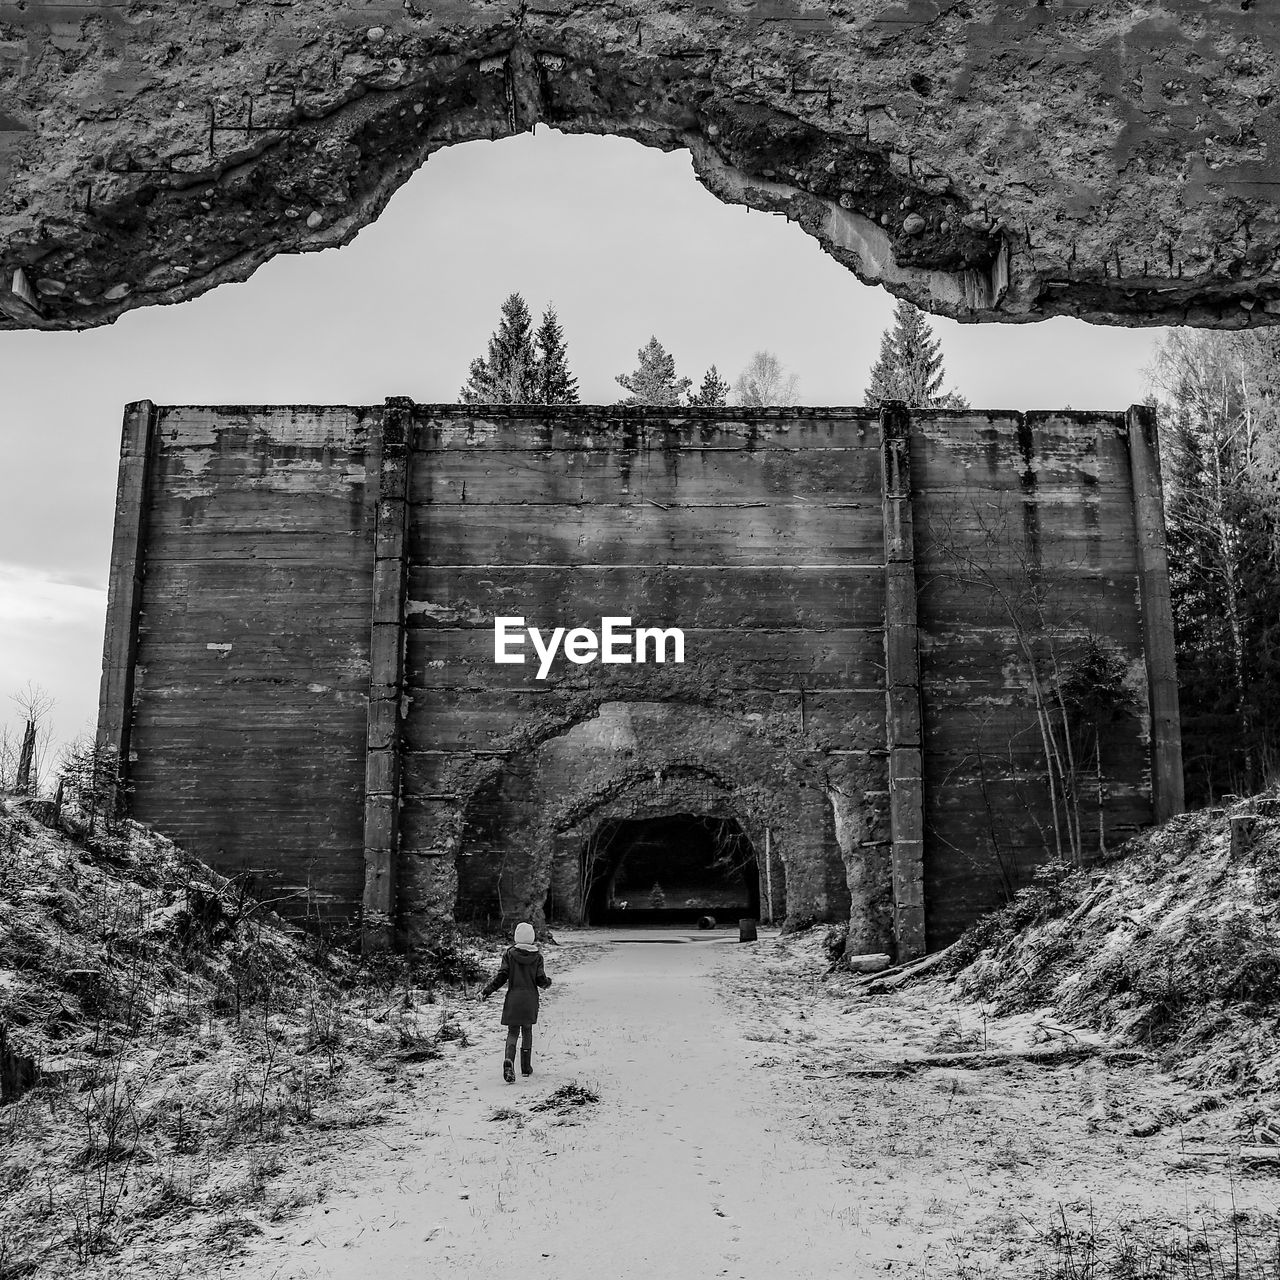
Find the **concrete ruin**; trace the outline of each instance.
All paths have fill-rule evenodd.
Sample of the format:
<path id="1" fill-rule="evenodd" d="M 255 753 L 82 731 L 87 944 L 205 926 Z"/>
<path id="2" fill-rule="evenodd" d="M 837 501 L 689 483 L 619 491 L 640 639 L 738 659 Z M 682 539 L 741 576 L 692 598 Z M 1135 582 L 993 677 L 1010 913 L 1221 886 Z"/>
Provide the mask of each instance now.
<path id="1" fill-rule="evenodd" d="M 80 328 L 105 323 L 131 307 L 178 301 L 247 275 L 276 253 L 319 249 L 348 241 L 432 152 L 459 141 L 505 137 L 541 122 L 570 132 L 618 134 L 666 149 L 688 147 L 700 179 L 719 199 L 786 214 L 850 269 L 935 313 L 967 320 L 1024 321 L 1065 314 L 1107 323 L 1247 326 L 1280 317 L 1280 211 L 1277 207 L 1280 19 L 1273 4 L 1171 0 L 1140 6 L 1061 0 L 728 0 L 491 4 L 473 0 L 322 0 L 186 5 L 0 0 L 0 327 Z"/>
<path id="2" fill-rule="evenodd" d="M 696 854 L 705 893 L 682 904 L 807 922 L 849 920 L 851 948 L 912 956 L 945 944 L 1052 855 L 1084 859 L 1182 806 L 1178 713 L 1153 415 L 1140 407 L 1124 413 L 834 409 L 677 409 L 424 406 L 393 399 L 378 407 L 159 407 L 141 401 L 126 410 L 102 688 L 99 740 L 122 759 L 133 813 L 225 872 L 271 873 L 298 914 L 360 920 L 370 944 L 412 942 L 450 918 L 598 919 L 654 880 L 678 887 Z M 497 662 L 496 618 L 539 628 L 602 628 L 609 617 L 683 633 L 684 653 L 611 664 L 562 654 L 549 664 Z M 715 851 L 726 852 L 746 896 L 717 898 L 709 886 Z"/>

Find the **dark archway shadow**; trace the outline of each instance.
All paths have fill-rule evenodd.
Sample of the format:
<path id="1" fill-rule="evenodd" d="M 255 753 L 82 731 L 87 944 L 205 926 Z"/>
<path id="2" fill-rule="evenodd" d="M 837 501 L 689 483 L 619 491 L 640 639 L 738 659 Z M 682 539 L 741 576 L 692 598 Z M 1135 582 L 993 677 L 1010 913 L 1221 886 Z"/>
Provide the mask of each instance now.
<path id="1" fill-rule="evenodd" d="M 736 819 L 683 813 L 647 818 L 606 820 L 586 840 L 582 852 L 582 882 L 586 887 L 584 924 L 615 927 L 693 924 L 709 915 L 722 925 L 745 917 L 758 918 L 761 899 L 759 866 L 753 844 Z"/>

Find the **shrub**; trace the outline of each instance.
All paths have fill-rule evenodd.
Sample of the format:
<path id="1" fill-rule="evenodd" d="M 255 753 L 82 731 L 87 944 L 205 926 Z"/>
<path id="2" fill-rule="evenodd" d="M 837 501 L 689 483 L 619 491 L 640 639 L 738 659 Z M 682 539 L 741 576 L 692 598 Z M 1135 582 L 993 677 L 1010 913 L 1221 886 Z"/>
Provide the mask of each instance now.
<path id="1" fill-rule="evenodd" d="M 829 962 L 834 965 L 840 962 L 844 956 L 848 938 L 849 929 L 847 924 L 833 924 L 827 928 L 823 938 L 823 950 Z"/>

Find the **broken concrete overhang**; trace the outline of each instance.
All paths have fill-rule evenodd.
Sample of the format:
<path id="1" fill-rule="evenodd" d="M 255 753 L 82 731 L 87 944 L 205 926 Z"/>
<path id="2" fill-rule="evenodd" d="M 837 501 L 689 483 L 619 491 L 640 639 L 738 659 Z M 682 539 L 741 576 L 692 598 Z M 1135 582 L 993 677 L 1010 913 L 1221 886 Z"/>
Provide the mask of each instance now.
<path id="1" fill-rule="evenodd" d="M 244 279 L 272 255 L 346 243 L 431 152 L 460 141 L 507 136 L 542 122 L 572 132 L 620 134 L 660 148 L 689 147 L 701 181 L 721 199 L 786 214 L 860 277 L 961 321 L 1026 321 L 1061 315 L 1122 324 L 1253 325 L 1280 319 L 1280 213 L 1276 208 L 1279 20 L 1272 6 L 1169 0 L 1142 8 L 1064 0 L 858 0 L 726 0 L 492 4 L 471 0 L 233 4 L 203 6 L 0 3 L 0 61 L 9 87 L 0 120 L 0 327 L 84 328 L 108 322 L 131 307 L 184 300 L 225 281 Z"/>

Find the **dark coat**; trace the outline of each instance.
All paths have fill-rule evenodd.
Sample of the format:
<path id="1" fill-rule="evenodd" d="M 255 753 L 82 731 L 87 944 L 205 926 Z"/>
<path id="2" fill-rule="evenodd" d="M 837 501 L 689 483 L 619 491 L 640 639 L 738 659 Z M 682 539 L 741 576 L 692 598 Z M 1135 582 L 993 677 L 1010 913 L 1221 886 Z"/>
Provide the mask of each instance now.
<path id="1" fill-rule="evenodd" d="M 507 988 L 501 1019 L 503 1026 L 517 1026 L 537 1023 L 539 1008 L 538 989 L 549 987 L 552 981 L 545 973 L 543 956 L 540 951 L 532 951 L 513 946 L 503 953 L 499 969 L 483 990 L 482 995 L 486 998 L 505 984 Z"/>

